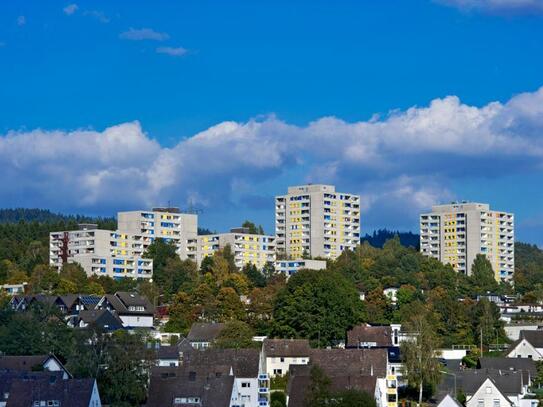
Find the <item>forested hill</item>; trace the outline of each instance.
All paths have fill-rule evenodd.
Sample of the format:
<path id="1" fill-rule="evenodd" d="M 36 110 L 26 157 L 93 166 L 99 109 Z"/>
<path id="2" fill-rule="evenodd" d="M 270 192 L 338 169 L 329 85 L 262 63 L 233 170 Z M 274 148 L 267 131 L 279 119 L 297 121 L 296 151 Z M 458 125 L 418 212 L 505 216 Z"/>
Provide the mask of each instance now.
<path id="1" fill-rule="evenodd" d="M 99 223 L 101 224 L 115 222 L 115 218 L 109 218 L 93 217 L 78 215 L 65 215 L 51 212 L 51 210 L 34 208 L 17 208 L 13 209 L 0 209 L 0 224 L 26 222 L 51 223 L 73 222 L 82 223 Z"/>
<path id="2" fill-rule="evenodd" d="M 412 247 L 418 250 L 419 248 L 419 235 L 411 232 L 406 232 L 392 231 L 385 229 L 379 229 L 381 230 L 374 231 L 372 235 L 367 234 L 361 238 L 361 243 L 366 241 L 372 246 L 378 248 L 382 248 L 385 242 L 393 238 L 397 235 L 399 238 L 402 245 L 406 247 Z"/>

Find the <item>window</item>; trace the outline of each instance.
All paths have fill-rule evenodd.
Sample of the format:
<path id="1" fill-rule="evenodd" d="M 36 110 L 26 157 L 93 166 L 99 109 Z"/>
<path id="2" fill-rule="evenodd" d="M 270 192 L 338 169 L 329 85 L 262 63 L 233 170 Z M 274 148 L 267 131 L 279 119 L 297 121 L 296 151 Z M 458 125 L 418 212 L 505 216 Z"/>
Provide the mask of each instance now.
<path id="1" fill-rule="evenodd" d="M 486 389 L 486 394 L 492 394 L 492 390 L 491 386 L 487 386 Z"/>
<path id="2" fill-rule="evenodd" d="M 392 403 L 396 402 L 396 398 L 397 398 L 396 394 L 387 394 L 387 401 Z"/>
<path id="3" fill-rule="evenodd" d="M 285 361 L 283 357 L 281 357 L 280 360 L 280 362 L 284 362 Z"/>
<path id="4" fill-rule="evenodd" d="M 242 382 L 241 387 L 244 388 L 250 388 L 250 382 Z"/>
<path id="5" fill-rule="evenodd" d="M 273 372 L 274 375 L 282 375 L 282 369 L 274 369 Z"/>
<path id="6" fill-rule="evenodd" d="M 478 399 L 477 403 L 477 407 L 484 407 L 484 400 L 482 399 Z"/>
<path id="7" fill-rule="evenodd" d="M 493 407 L 500 407 L 500 400 L 498 399 L 494 399 L 493 402 Z"/>

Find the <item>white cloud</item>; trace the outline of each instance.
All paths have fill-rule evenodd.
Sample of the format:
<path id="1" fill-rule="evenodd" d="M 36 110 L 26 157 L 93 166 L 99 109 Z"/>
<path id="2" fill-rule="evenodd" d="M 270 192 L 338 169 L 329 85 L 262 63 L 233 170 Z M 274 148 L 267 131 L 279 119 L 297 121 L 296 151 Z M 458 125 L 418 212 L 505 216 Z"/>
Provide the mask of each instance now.
<path id="1" fill-rule="evenodd" d="M 88 16 L 94 18 L 100 22 L 103 23 L 108 23 L 110 22 L 110 18 L 103 12 L 98 10 L 85 10 L 83 14 L 84 16 Z"/>
<path id="2" fill-rule="evenodd" d="M 257 195 L 260 187 L 279 179 L 290 179 L 301 173 L 308 175 L 298 182 L 332 182 L 344 189 L 362 194 L 364 207 L 374 225 L 396 225 L 413 220 L 418 212 L 437 202 L 457 198 L 448 185 L 469 178 L 529 173 L 543 170 L 543 87 L 535 92 L 521 94 L 504 103 L 495 102 L 479 107 L 465 105 L 456 97 L 437 98 L 425 107 L 414 107 L 402 112 L 396 111 L 383 118 L 351 123 L 332 117 L 322 118 L 302 127 L 289 124 L 273 116 L 241 123 L 223 122 L 181 141 L 171 148 L 162 147 L 145 133 L 137 122 L 110 127 L 103 131 L 79 130 L 70 132 L 37 130 L 26 132 L 13 131 L 0 138 L 0 159 L 4 181 L 0 196 L 5 205 L 35 205 L 57 207 L 68 202 L 72 208 L 92 209 L 149 206 L 170 200 L 181 203 L 193 200 L 195 204 L 216 207 L 235 204 L 235 186 L 251 185 Z"/>
<path id="3" fill-rule="evenodd" d="M 139 41 L 142 40 L 146 40 L 163 41 L 168 39 L 169 35 L 166 33 L 157 32 L 152 29 L 148 28 L 137 29 L 131 28 L 129 30 L 122 33 L 118 36 L 122 39 Z"/>
<path id="4" fill-rule="evenodd" d="M 72 3 L 63 8 L 63 12 L 67 15 L 71 15 L 75 13 L 78 9 L 79 8 L 77 4 L 73 3 Z"/>
<path id="5" fill-rule="evenodd" d="M 188 51 L 187 49 L 180 47 L 175 47 L 166 46 L 162 47 L 158 47 L 156 50 L 157 53 L 170 55 L 171 56 L 179 57 L 185 55 Z"/>
<path id="6" fill-rule="evenodd" d="M 26 23 L 26 17 L 22 15 L 20 16 L 18 16 L 17 21 L 17 25 L 20 26 L 24 26 Z"/>
<path id="7" fill-rule="evenodd" d="M 435 0 L 436 2 L 455 7 L 468 11 L 474 10 L 479 11 L 502 14 L 520 13 L 524 14 L 539 13 L 543 13 L 543 1 L 539 0 Z"/>

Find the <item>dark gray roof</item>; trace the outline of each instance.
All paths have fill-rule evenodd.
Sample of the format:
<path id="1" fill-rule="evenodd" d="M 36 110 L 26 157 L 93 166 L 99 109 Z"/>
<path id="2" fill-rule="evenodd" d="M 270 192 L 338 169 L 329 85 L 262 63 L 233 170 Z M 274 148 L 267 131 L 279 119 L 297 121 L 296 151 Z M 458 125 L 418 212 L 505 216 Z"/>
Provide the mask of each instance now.
<path id="1" fill-rule="evenodd" d="M 543 330 L 521 330 L 519 335 L 519 339 L 525 339 L 532 345 L 536 348 L 543 348 Z"/>
<path id="2" fill-rule="evenodd" d="M 260 349 L 217 349 L 211 348 L 203 351 L 192 352 L 187 355 L 184 360 L 190 366 L 197 366 L 213 368 L 215 372 L 220 372 L 227 375 L 232 369 L 234 376 L 242 378 L 257 378 L 259 371 Z"/>
<path id="3" fill-rule="evenodd" d="M 524 384 L 522 376 L 519 372 L 508 372 L 480 369 L 468 370 L 457 374 L 457 384 L 458 388 L 462 388 L 466 395 L 473 395 L 488 378 L 489 378 L 504 395 L 514 395 L 522 393 L 522 385 Z"/>
<path id="4" fill-rule="evenodd" d="M 90 402 L 95 381 L 92 379 L 77 379 L 59 380 L 55 378 L 55 380 L 30 380 L 18 379 L 13 381 L 7 403 L 7 407 L 27 407 L 32 406 L 35 401 L 59 400 L 61 406 L 80 407 L 88 407 Z"/>
<path id="5" fill-rule="evenodd" d="M 334 377 L 330 377 L 330 388 L 333 392 L 353 389 L 366 392 L 373 397 L 375 393 L 376 381 L 377 377 L 365 376 L 338 376 Z M 288 392 L 289 397 L 288 407 L 306 407 L 305 399 L 311 384 L 311 379 L 309 375 L 305 375 L 303 376 L 295 376 L 290 379 Z"/>
<path id="6" fill-rule="evenodd" d="M 194 323 L 191 327 L 190 331 L 187 338 L 190 342 L 211 342 L 215 340 L 223 329 L 225 325 L 222 323 Z"/>
<path id="7" fill-rule="evenodd" d="M 483 357 L 479 359 L 478 368 L 483 369 L 487 369 L 501 371 L 505 372 L 510 371 L 521 371 L 525 373 L 525 380 L 529 374 L 533 379 L 537 374 L 537 369 L 534 360 L 527 358 L 518 358 L 496 357 Z"/>
<path id="8" fill-rule="evenodd" d="M 79 312 L 78 317 L 81 320 L 86 324 L 93 325 L 105 330 L 115 330 L 123 328 L 123 324 L 121 319 L 105 308 L 100 310 L 83 310 Z"/>
<path id="9" fill-rule="evenodd" d="M 392 331 L 390 326 L 374 326 L 360 325 L 354 327 L 347 332 L 347 347 L 358 347 L 362 343 L 375 343 L 377 344 L 374 346 L 383 347 L 393 346 L 392 341 Z"/>
<path id="10" fill-rule="evenodd" d="M 382 377 L 386 377 L 387 359 L 387 350 L 383 348 L 373 348 L 369 349 L 312 349 L 310 353 L 310 363 L 320 366 L 328 376 L 355 375 L 364 375 Z"/>
<path id="11" fill-rule="evenodd" d="M 0 401 L 6 401 L 5 395 L 10 393 L 12 383 L 17 380 L 49 380 L 53 377 L 57 380 L 62 380 L 63 376 L 63 372 L 57 372 L 41 371 L 37 372 L 27 371 L 10 370 L 0 369 Z"/>
<path id="12" fill-rule="evenodd" d="M 234 381 L 234 376 L 222 375 L 220 377 L 208 375 L 207 372 L 202 374 L 196 369 L 184 367 L 157 367 L 152 369 L 147 407 L 157 407 L 174 406 L 174 399 L 177 397 L 200 397 L 202 407 L 229 407 Z"/>
<path id="13" fill-rule="evenodd" d="M 309 355 L 310 351 L 309 341 L 305 339 L 265 339 L 263 346 L 266 357 L 306 357 Z"/>
<path id="14" fill-rule="evenodd" d="M 160 359 L 175 359 L 175 360 L 179 359 L 179 351 L 177 346 L 173 345 L 161 345 L 157 350 L 157 358 Z"/>
<path id="15" fill-rule="evenodd" d="M 49 359 L 50 355 L 34 355 L 28 356 L 0 356 L 0 369 L 5 369 L 21 371 L 31 371 L 37 367 L 42 367 L 45 362 Z"/>
<path id="16" fill-rule="evenodd" d="M 120 315 L 154 315 L 154 306 L 145 298 L 136 293 L 121 292 L 117 292 L 114 294 L 107 294 L 103 297 L 108 302 L 112 309 L 116 311 Z M 144 306 L 144 311 L 129 310 L 129 306 Z M 100 308 L 104 308 L 104 304 L 101 304 Z"/>

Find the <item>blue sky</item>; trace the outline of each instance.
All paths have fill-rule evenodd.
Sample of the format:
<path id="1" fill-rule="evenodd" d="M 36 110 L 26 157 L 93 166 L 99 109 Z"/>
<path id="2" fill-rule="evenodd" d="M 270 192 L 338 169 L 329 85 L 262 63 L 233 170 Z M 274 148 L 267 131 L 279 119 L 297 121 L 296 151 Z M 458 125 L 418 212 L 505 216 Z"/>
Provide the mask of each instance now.
<path id="1" fill-rule="evenodd" d="M 518 238 L 543 245 L 543 30 L 543 4 L 542 0 L 284 1 L 67 1 L 17 1 L 0 3 L 0 162 L 4 170 L 4 186 L 0 191 L 0 206 L 46 207 L 56 211 L 109 215 L 121 210 L 170 203 L 186 207 L 190 201 L 203 210 L 200 225 L 223 231 L 249 218 L 273 230 L 273 196 L 284 192 L 288 185 L 309 182 L 335 183 L 340 190 L 361 193 L 364 204 L 363 226 L 367 232 L 380 227 L 416 230 L 418 213 L 435 203 L 461 199 L 489 202 L 495 208 L 516 212 Z"/>

